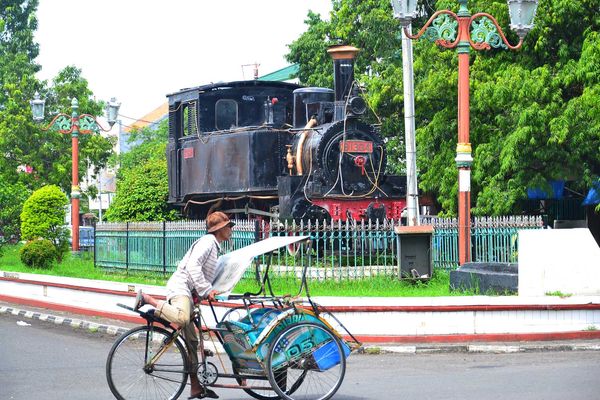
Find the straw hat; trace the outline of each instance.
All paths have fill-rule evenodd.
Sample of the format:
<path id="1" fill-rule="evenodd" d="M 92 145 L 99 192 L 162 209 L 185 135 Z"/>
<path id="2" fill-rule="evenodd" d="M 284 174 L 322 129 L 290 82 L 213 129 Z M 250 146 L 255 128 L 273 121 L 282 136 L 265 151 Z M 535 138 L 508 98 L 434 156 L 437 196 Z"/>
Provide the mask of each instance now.
<path id="1" fill-rule="evenodd" d="M 223 228 L 228 225 L 230 226 L 234 226 L 234 223 L 230 221 L 226 214 L 222 212 L 216 211 L 218 212 L 211 213 L 207 218 L 207 233 L 213 233 Z"/>

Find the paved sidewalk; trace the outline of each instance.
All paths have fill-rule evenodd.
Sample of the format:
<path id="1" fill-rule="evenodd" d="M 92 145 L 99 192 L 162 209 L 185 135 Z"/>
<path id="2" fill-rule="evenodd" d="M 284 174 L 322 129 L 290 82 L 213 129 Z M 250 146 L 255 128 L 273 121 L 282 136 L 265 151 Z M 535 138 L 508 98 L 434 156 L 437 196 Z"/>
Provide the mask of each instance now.
<path id="1" fill-rule="evenodd" d="M 596 340 L 570 340 L 548 341 L 508 342 L 479 342 L 457 343 L 416 343 L 364 345 L 360 352 L 368 354 L 393 353 L 401 354 L 444 353 L 506 353 L 529 352 L 558 351 L 600 351 L 600 339 Z M 27 319 L 42 321 L 53 324 L 65 326 L 85 331 L 105 333 L 117 337 L 138 324 L 116 321 L 109 318 L 82 316 L 54 310 L 50 311 L 43 309 L 0 302 L 0 317 L 7 315 L 23 318 L 25 323 Z"/>

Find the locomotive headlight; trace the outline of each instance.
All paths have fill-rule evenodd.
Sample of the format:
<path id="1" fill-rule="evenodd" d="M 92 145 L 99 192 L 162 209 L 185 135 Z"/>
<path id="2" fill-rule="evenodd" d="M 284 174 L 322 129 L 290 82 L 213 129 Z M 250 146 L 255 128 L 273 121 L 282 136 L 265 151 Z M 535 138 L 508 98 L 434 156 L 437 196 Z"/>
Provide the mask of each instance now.
<path id="1" fill-rule="evenodd" d="M 361 97 L 355 96 L 356 97 L 351 97 L 348 101 L 348 110 L 352 115 L 359 116 L 365 114 L 367 107 L 366 102 Z"/>

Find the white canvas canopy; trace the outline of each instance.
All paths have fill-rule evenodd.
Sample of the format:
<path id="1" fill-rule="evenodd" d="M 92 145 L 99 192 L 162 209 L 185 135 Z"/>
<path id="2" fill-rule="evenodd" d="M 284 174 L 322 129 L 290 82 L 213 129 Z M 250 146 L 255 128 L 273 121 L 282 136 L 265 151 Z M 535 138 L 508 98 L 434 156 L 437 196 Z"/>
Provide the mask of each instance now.
<path id="1" fill-rule="evenodd" d="M 219 291 L 222 297 L 227 297 L 242 277 L 245 271 L 251 264 L 254 258 L 291 244 L 310 239 L 309 236 L 280 236 L 278 237 L 271 237 L 244 247 L 219 257 L 217 265 L 217 269 L 221 271 L 213 284 L 213 289 Z"/>

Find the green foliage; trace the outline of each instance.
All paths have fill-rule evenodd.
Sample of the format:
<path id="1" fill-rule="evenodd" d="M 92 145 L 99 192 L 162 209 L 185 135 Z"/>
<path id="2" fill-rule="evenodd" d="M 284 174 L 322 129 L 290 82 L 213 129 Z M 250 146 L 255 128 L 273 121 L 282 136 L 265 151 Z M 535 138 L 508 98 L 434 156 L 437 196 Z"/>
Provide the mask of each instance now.
<path id="1" fill-rule="evenodd" d="M 108 221 L 168 221 L 177 219 L 177 213 L 168 206 L 168 187 L 167 164 L 165 156 L 167 137 L 167 126 L 165 121 L 156 131 L 146 128 L 132 133 L 132 141 L 141 140 L 141 144 L 135 146 L 132 150 L 121 157 L 121 166 L 118 173 L 117 190 L 115 198 L 105 216 Z"/>
<path id="2" fill-rule="evenodd" d="M 60 134 L 54 127 L 47 131 L 43 131 L 41 126 L 37 126 L 28 138 L 13 137 L 12 141 L 15 147 L 35 149 L 24 153 L 21 163 L 30 165 L 33 169 L 32 177 L 37 184 L 54 184 L 60 187 L 66 192 L 70 192 L 72 167 L 72 151 L 71 134 Z M 76 97 L 79 103 L 78 115 L 85 114 L 97 116 L 102 114 L 103 103 L 95 101 L 86 81 L 81 75 L 81 71 L 73 66 L 69 66 L 64 69 L 54 78 L 52 87 L 42 90 L 46 101 L 47 124 L 58 112 L 72 116 L 71 100 Z M 107 164 L 112 151 L 114 139 L 103 137 L 99 134 L 79 134 L 79 175 L 84 174 L 89 165 L 93 165 L 96 173 Z"/>
<path id="3" fill-rule="evenodd" d="M 471 193 L 474 213 L 498 215 L 516 212 L 520 200 L 526 198 L 527 187 L 546 187 L 548 180 L 562 179 L 571 181 L 569 189 L 583 194 L 600 175 L 600 109 L 600 17 L 597 0 L 570 1 L 566 0 L 546 0 L 539 3 L 534 29 L 526 36 L 522 49 L 516 52 L 496 49 L 470 52 L 471 129 L 470 134 L 474 158 Z M 341 42 L 361 48 L 356 64 L 356 79 L 366 86 L 366 100 L 382 121 L 381 130 L 387 141 L 391 172 L 404 172 L 404 137 L 402 60 L 399 23 L 393 19 L 389 1 L 334 0 L 330 21 L 325 21 L 313 14 L 308 14 L 308 30 L 290 45 L 289 62 L 300 62 L 300 80 L 309 85 L 331 85 L 331 62 L 324 49 L 329 45 Z M 445 50 L 426 40 L 413 41 L 418 178 L 420 189 L 429 193 L 438 201 L 444 215 L 455 215 L 457 207 L 457 170 L 455 165 L 457 133 L 457 50 Z M 518 39 L 509 28 L 508 10 L 505 1 L 470 0 L 468 4 L 471 13 L 488 12 L 495 16 L 510 42 L 514 44 Z M 413 33 L 423 25 L 436 9 L 450 9 L 456 12 L 459 4 L 455 1 L 420 2 L 422 14 L 413 24 Z"/>
<path id="4" fill-rule="evenodd" d="M 34 61 L 39 52 L 38 45 L 34 43 L 34 32 L 37 27 L 37 21 L 34 13 L 37 7 L 38 1 L 7 0 L 2 2 L 0 9 L 0 152 L 0 174 L 3 178 L 2 183 L 7 182 L 13 184 L 20 180 L 27 182 L 30 177 L 26 174 L 18 175 L 17 169 L 20 165 L 24 165 L 23 156 L 33 149 L 14 146 L 13 139 L 17 137 L 25 138 L 29 136 L 34 129 L 29 103 L 38 84 L 34 75 L 41 68 Z"/>
<path id="5" fill-rule="evenodd" d="M 154 129 L 147 127 L 140 129 L 135 129 L 130 132 L 128 142 L 135 145 L 129 151 L 120 155 L 119 160 L 120 167 L 119 171 L 126 171 L 146 162 L 150 160 L 161 160 L 165 159 L 166 150 L 166 146 L 168 138 L 168 121 L 164 120 Z"/>
<path id="6" fill-rule="evenodd" d="M 65 213 L 65 206 L 68 205 L 68 200 L 65 194 L 56 186 L 50 185 L 37 190 L 25 201 L 21 215 L 21 235 L 22 239 L 30 241 L 40 238 L 50 240 L 56 249 L 59 262 L 68 247 L 68 233 L 64 225 Z"/>
<path id="7" fill-rule="evenodd" d="M 29 102 L 33 97 L 35 91 L 39 91 L 46 100 L 47 124 L 59 111 L 71 115 L 71 98 L 76 97 L 80 103 L 79 112 L 98 116 L 102 113 L 103 103 L 93 100 L 93 93 L 88 89 L 86 80 L 81 77 L 81 71 L 73 66 L 67 67 L 60 72 L 49 87 L 46 82 L 40 82 L 34 77 L 41 67 L 34 62 L 39 52 L 38 46 L 34 41 L 34 32 L 38 26 L 35 14 L 38 4 L 38 0 L 5 0 L 0 9 L 0 81 L 2 88 L 0 92 L 0 155 L 0 174 L 4 180 L 13 184 L 20 182 L 30 190 L 49 184 L 58 185 L 66 191 L 70 191 L 71 179 L 71 135 L 60 134 L 54 130 L 43 131 L 42 126 L 34 123 L 32 119 Z M 87 165 L 93 165 L 98 169 L 104 166 L 112 150 L 111 141 L 98 135 L 80 135 L 79 170 L 81 174 L 87 169 Z M 25 166 L 32 167 L 32 173 L 18 173 Z"/>
<path id="8" fill-rule="evenodd" d="M 21 221 L 20 216 L 24 202 L 30 194 L 25 185 L 19 182 L 13 183 L 7 182 L 0 174 L 0 235 L 7 241 L 20 239 L 20 229 Z"/>
<path id="9" fill-rule="evenodd" d="M 23 264 L 29 267 L 45 269 L 50 269 L 52 265 L 57 259 L 58 254 L 54 245 L 50 240 L 44 239 L 36 239 L 26 243 L 20 250 L 20 258 Z"/>
<path id="10" fill-rule="evenodd" d="M 167 202 L 168 192 L 167 169 L 166 160 L 150 160 L 129 170 L 120 172 L 121 178 L 117 184 L 117 193 L 106 214 L 106 220 L 111 221 L 164 221 L 175 220 L 177 216 L 176 212 L 168 208 Z"/>

